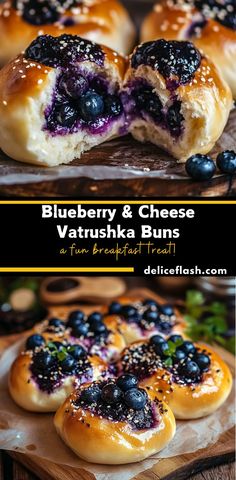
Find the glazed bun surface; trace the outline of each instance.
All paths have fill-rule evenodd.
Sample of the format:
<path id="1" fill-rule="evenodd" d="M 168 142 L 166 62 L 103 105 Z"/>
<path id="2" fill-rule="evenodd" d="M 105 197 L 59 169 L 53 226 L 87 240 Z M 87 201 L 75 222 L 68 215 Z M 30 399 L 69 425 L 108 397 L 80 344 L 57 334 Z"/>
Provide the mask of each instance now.
<path id="1" fill-rule="evenodd" d="M 230 87 L 234 98 L 236 98 L 236 84 L 235 80 L 236 72 L 235 62 L 236 58 L 236 5 L 234 1 L 211 2 L 206 0 L 198 1 L 164 0 L 156 5 L 151 13 L 147 16 L 142 25 L 141 34 L 141 41 L 144 42 L 161 38 L 168 40 L 189 40 L 215 63 L 220 70 L 223 77 Z"/>
<path id="2" fill-rule="evenodd" d="M 81 458 L 92 463 L 105 464 L 124 464 L 140 461 L 161 450 L 168 444 L 175 434 L 175 419 L 170 409 L 164 403 L 157 400 L 142 389 L 137 393 L 144 398 L 145 404 L 140 410 L 128 407 L 123 398 L 111 404 L 105 397 L 103 389 L 99 390 L 96 384 L 83 386 L 79 391 L 73 393 L 58 410 L 55 416 L 54 422 L 58 433 L 67 445 Z M 99 399 L 93 400 L 87 398 L 83 401 L 84 391 L 92 388 L 98 389 Z M 111 382 L 109 382 L 107 393 L 111 394 Z M 91 394 L 96 397 L 97 392 Z M 128 392 L 123 393 L 124 397 Z"/>
<path id="3" fill-rule="evenodd" d="M 44 34 L 48 34 L 56 37 L 62 34 L 67 34 L 78 35 L 89 40 L 103 44 L 124 54 L 127 54 L 133 46 L 135 35 L 135 30 L 127 11 L 118 1 L 114 0 L 88 1 L 71 1 L 33 0 L 16 0 L 16 2 L 11 1 L 7 1 L 0 6 L 0 64 L 4 64 L 24 50 L 37 36 Z"/>

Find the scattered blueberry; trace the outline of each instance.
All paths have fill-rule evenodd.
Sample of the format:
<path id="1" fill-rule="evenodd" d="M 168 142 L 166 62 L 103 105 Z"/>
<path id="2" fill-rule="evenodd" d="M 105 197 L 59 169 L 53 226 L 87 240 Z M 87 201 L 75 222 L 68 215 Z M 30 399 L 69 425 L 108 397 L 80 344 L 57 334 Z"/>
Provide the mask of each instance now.
<path id="1" fill-rule="evenodd" d="M 74 345 L 70 347 L 69 346 L 68 352 L 69 350 L 70 355 L 77 360 L 82 358 L 86 357 L 87 354 L 85 349 L 80 345 Z"/>
<path id="2" fill-rule="evenodd" d="M 72 328 L 76 325 L 76 324 L 81 323 L 84 321 L 84 313 L 82 311 L 78 310 L 71 312 L 68 318 L 67 325 Z"/>
<path id="3" fill-rule="evenodd" d="M 64 327 L 65 325 L 65 323 L 59 319 L 55 318 L 53 318 L 49 320 L 49 326 L 56 327 L 54 328 Z"/>
<path id="4" fill-rule="evenodd" d="M 109 307 L 109 314 L 117 314 L 121 313 L 122 307 L 120 303 L 118 302 L 112 302 Z"/>
<path id="5" fill-rule="evenodd" d="M 147 396 L 145 390 L 141 389 L 134 388 L 127 390 L 124 395 L 124 400 L 127 406 L 135 410 L 142 410 L 145 406 L 147 402 Z"/>
<path id="6" fill-rule="evenodd" d="M 76 362 L 75 358 L 71 355 L 67 355 L 65 359 L 60 362 L 60 365 L 63 373 L 72 372 L 74 370 L 76 363 Z"/>
<path id="7" fill-rule="evenodd" d="M 201 353 L 197 353 L 194 357 L 194 361 L 196 362 L 199 367 L 201 371 L 207 371 L 210 365 L 210 357 L 208 355 Z"/>
<path id="8" fill-rule="evenodd" d="M 193 343 L 189 341 L 184 341 L 180 348 L 183 351 L 188 355 L 190 354 L 194 354 L 196 351 L 196 349 Z"/>
<path id="9" fill-rule="evenodd" d="M 171 328 L 170 322 L 169 324 L 167 321 L 161 321 L 158 325 L 158 327 L 159 331 L 167 333 L 170 332 Z"/>
<path id="10" fill-rule="evenodd" d="M 159 345 L 165 342 L 165 340 L 162 336 L 158 335 L 155 335 L 151 337 L 150 340 L 150 344 L 155 346 L 158 345 Z"/>
<path id="11" fill-rule="evenodd" d="M 131 305 L 123 305 L 122 308 L 122 315 L 126 318 L 133 317 L 138 313 L 136 308 Z"/>
<path id="12" fill-rule="evenodd" d="M 205 180 L 209 180 L 214 174 L 216 170 L 216 167 L 214 161 L 209 156 L 200 154 L 198 154 L 191 156 L 187 161 L 185 167 L 187 174 L 194 180 L 199 180 L 197 181 Z"/>
<path id="13" fill-rule="evenodd" d="M 177 348 L 174 355 L 174 363 L 179 363 L 180 361 L 185 359 L 186 357 L 186 353 L 182 350 L 180 349 L 182 348 Z"/>
<path id="14" fill-rule="evenodd" d="M 121 399 L 122 395 L 122 391 L 118 386 L 113 383 L 107 383 L 102 389 L 101 396 L 103 401 L 104 401 L 109 404 L 113 404 L 118 402 Z"/>
<path id="15" fill-rule="evenodd" d="M 174 313 L 173 307 L 170 305 L 161 305 L 160 308 L 161 313 L 164 315 L 168 316 L 172 316 Z"/>
<path id="16" fill-rule="evenodd" d="M 64 344 L 58 341 L 51 342 L 53 343 L 53 347 L 54 345 L 59 352 L 61 350 L 66 347 L 64 346 L 66 345 L 62 345 Z"/>
<path id="17" fill-rule="evenodd" d="M 157 322 L 158 318 L 159 318 L 159 314 L 157 310 L 153 310 L 149 309 L 145 312 L 144 313 L 143 318 L 148 322 L 155 322 L 153 323 Z"/>
<path id="18" fill-rule="evenodd" d="M 26 345 L 26 349 L 28 350 L 32 350 L 45 344 L 45 340 L 44 339 L 41 335 L 37 334 L 34 334 L 27 338 Z"/>
<path id="19" fill-rule="evenodd" d="M 166 354 L 169 349 L 168 343 L 165 341 L 154 345 L 154 349 L 156 354 L 161 357 L 165 357 L 165 352 Z"/>
<path id="20" fill-rule="evenodd" d="M 98 386 L 94 385 L 92 385 L 87 388 L 82 390 L 81 395 L 81 400 L 82 400 L 90 404 L 93 403 L 98 402 L 101 396 L 101 391 Z"/>
<path id="21" fill-rule="evenodd" d="M 105 109 L 106 113 L 112 116 L 119 116 L 123 109 L 123 107 L 119 98 L 120 97 L 118 97 L 114 95 L 108 95 L 105 99 Z"/>
<path id="22" fill-rule="evenodd" d="M 137 377 L 131 374 L 124 374 L 119 377 L 116 382 L 118 386 L 122 391 L 126 391 L 133 388 L 137 387 L 138 383 L 138 381 Z"/>
<path id="23" fill-rule="evenodd" d="M 71 128 L 74 124 L 75 122 L 78 118 L 78 111 L 75 109 L 76 108 L 68 103 L 64 103 L 66 104 L 62 104 L 56 108 L 56 113 L 55 111 L 56 117 L 56 121 L 57 119 L 58 124 L 64 127 Z"/>
<path id="24" fill-rule="evenodd" d="M 86 336 L 89 330 L 89 326 L 85 323 L 79 323 L 75 325 L 75 326 L 72 330 L 72 335 L 76 337 Z"/>
<path id="25" fill-rule="evenodd" d="M 91 323 L 95 324 L 97 321 L 97 323 L 101 323 L 103 319 L 103 317 L 101 313 L 99 312 L 93 312 L 88 318 L 88 322 Z"/>
<path id="26" fill-rule="evenodd" d="M 86 78 L 80 74 L 76 74 L 76 71 L 75 74 L 76 76 L 72 75 L 71 72 L 66 72 L 68 73 L 63 74 L 59 82 L 59 88 L 61 91 L 66 93 L 66 94 L 74 99 L 77 99 L 87 91 L 89 87 L 89 84 Z"/>
<path id="27" fill-rule="evenodd" d="M 107 331 L 106 325 L 102 322 L 91 322 L 90 326 L 92 331 L 97 335 L 105 334 Z"/>
<path id="28" fill-rule="evenodd" d="M 41 351 L 36 354 L 34 358 L 34 362 L 35 366 L 41 370 L 46 370 L 51 367 L 55 363 L 55 359 L 53 357 L 49 352 L 45 351 Z"/>
<path id="29" fill-rule="evenodd" d="M 93 91 L 89 90 L 87 93 L 80 98 L 79 105 L 81 117 L 86 121 L 92 121 L 94 120 L 101 115 L 104 111 L 104 102 L 102 96 Z"/>
<path id="30" fill-rule="evenodd" d="M 200 375 L 200 369 L 198 365 L 193 361 L 187 361 L 181 365 L 180 370 L 181 374 L 185 376 L 187 378 L 194 379 Z"/>
<path id="31" fill-rule="evenodd" d="M 171 335 L 168 339 L 170 341 L 174 343 L 182 341 L 183 343 L 183 339 L 182 336 L 177 334 L 175 334 Z"/>
<path id="32" fill-rule="evenodd" d="M 143 301 L 143 305 L 146 306 L 152 307 L 157 309 L 158 307 L 159 309 L 159 306 L 157 302 L 151 299 L 146 299 Z"/>
<path id="33" fill-rule="evenodd" d="M 236 152 L 227 150 L 217 155 L 216 161 L 217 165 L 217 166 L 221 172 L 228 174 L 232 174 L 231 175 L 236 173 Z"/>

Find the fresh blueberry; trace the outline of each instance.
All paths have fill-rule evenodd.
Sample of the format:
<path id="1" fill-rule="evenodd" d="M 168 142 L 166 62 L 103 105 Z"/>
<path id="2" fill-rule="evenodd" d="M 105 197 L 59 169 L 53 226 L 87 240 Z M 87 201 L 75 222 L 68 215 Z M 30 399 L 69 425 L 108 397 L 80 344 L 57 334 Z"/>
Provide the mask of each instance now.
<path id="1" fill-rule="evenodd" d="M 189 341 L 184 341 L 182 345 L 181 346 L 181 350 L 185 352 L 187 355 L 192 354 L 194 354 L 196 351 L 196 349 L 193 343 Z"/>
<path id="2" fill-rule="evenodd" d="M 56 117 L 56 121 L 57 119 L 58 124 L 64 127 L 71 128 L 74 124 L 75 122 L 78 118 L 78 112 L 75 107 L 69 104 L 70 103 L 64 103 L 66 104 L 62 104 L 56 108 L 56 113 L 55 111 Z"/>
<path id="3" fill-rule="evenodd" d="M 48 324 L 50 324 L 48 325 L 56 328 L 63 327 L 65 326 L 64 322 L 59 319 L 55 318 L 51 318 L 53 319 L 50 319 Z"/>
<path id="4" fill-rule="evenodd" d="M 62 345 L 64 344 L 58 341 L 54 341 L 53 344 L 58 351 L 61 351 L 64 347 L 65 349 L 65 345 Z"/>
<path id="5" fill-rule="evenodd" d="M 114 95 L 110 95 L 105 98 L 105 109 L 106 113 L 112 116 L 118 116 L 122 112 L 123 108 L 122 104 L 119 98 L 120 97 L 118 97 Z"/>
<path id="6" fill-rule="evenodd" d="M 93 312 L 90 316 L 89 314 L 88 321 L 89 323 L 93 323 L 93 324 L 97 323 L 101 323 L 103 319 L 103 317 L 101 313 L 99 312 Z"/>
<path id="7" fill-rule="evenodd" d="M 165 321 L 161 321 L 158 325 L 158 327 L 159 331 L 164 332 L 167 334 L 168 333 L 171 331 L 171 326 L 169 322 Z"/>
<path id="8" fill-rule="evenodd" d="M 196 362 L 199 367 L 201 371 L 207 371 L 210 365 L 210 357 L 208 355 L 201 353 L 196 353 L 194 357 L 194 361 Z"/>
<path id="9" fill-rule="evenodd" d="M 107 383 L 102 389 L 101 396 L 103 401 L 109 404 L 113 404 L 118 402 L 121 399 L 122 395 L 122 391 L 116 384 L 112 383 Z"/>
<path id="10" fill-rule="evenodd" d="M 103 97 L 95 92 L 94 92 L 90 90 L 80 98 L 79 103 L 80 113 L 83 120 L 88 121 L 92 121 L 94 120 L 101 115 L 104 111 L 104 104 Z"/>
<path id="11" fill-rule="evenodd" d="M 138 381 L 137 377 L 131 374 L 125 374 L 123 375 L 122 375 L 118 378 L 116 384 L 117 382 L 118 387 L 121 388 L 122 391 L 126 391 L 133 388 L 137 387 L 138 383 Z"/>
<path id="12" fill-rule="evenodd" d="M 71 356 L 77 360 L 82 358 L 86 357 L 87 354 L 85 349 L 80 345 L 71 345 L 68 350 Z"/>
<path id="13" fill-rule="evenodd" d="M 182 348 L 177 348 L 174 355 L 174 363 L 179 363 L 180 361 L 185 359 L 186 357 L 186 353 L 182 350 L 180 349 Z"/>
<path id="14" fill-rule="evenodd" d="M 75 358 L 71 355 L 67 355 L 65 359 L 60 362 L 60 365 L 63 373 L 72 372 L 74 370 L 76 363 L 76 362 Z"/>
<path id="15" fill-rule="evenodd" d="M 163 344 L 161 343 L 165 342 L 165 340 L 162 336 L 158 335 L 155 335 L 151 337 L 150 340 L 150 344 L 155 346 L 158 345 Z"/>
<path id="16" fill-rule="evenodd" d="M 174 343 L 181 342 L 179 341 L 183 342 L 183 340 L 182 336 L 177 334 L 175 334 L 171 335 L 168 339 L 170 341 Z"/>
<path id="17" fill-rule="evenodd" d="M 127 390 L 124 395 L 124 400 L 127 406 L 135 410 L 142 410 L 145 406 L 147 402 L 147 396 L 146 391 L 142 389 L 133 388 L 128 390 Z"/>
<path id="18" fill-rule="evenodd" d="M 156 354 L 161 357 L 165 357 L 165 352 L 166 354 L 169 349 L 168 343 L 165 341 L 155 345 L 154 348 Z"/>
<path id="19" fill-rule="evenodd" d="M 109 307 L 109 311 L 108 309 L 109 314 L 114 315 L 112 314 L 117 314 L 121 313 L 122 307 L 122 306 L 119 302 L 115 302 L 115 301 L 111 303 Z"/>
<path id="20" fill-rule="evenodd" d="M 72 330 L 72 335 L 76 337 L 86 336 L 89 330 L 89 326 L 85 323 L 79 323 L 75 325 L 75 326 Z"/>
<path id="21" fill-rule="evenodd" d="M 197 181 L 205 180 L 209 180 L 214 174 L 216 170 L 216 167 L 214 161 L 209 156 L 200 154 L 198 154 L 191 156 L 187 161 L 185 167 L 187 174 L 194 180 L 199 180 Z"/>
<path id="22" fill-rule="evenodd" d="M 32 350 L 45 344 L 45 340 L 44 339 L 41 335 L 37 334 L 34 334 L 27 338 L 26 345 L 26 349 L 28 350 Z"/>
<path id="23" fill-rule="evenodd" d="M 181 132 L 181 125 L 184 118 L 180 111 L 181 109 L 181 103 L 180 101 L 176 101 L 173 105 L 169 107 L 166 118 L 167 124 L 169 128 L 171 133 L 176 136 L 179 136 Z"/>
<path id="24" fill-rule="evenodd" d="M 173 307 L 170 305 L 165 304 L 167 305 L 162 305 L 160 306 L 160 310 L 162 314 L 168 316 L 172 316 L 174 313 Z"/>
<path id="25" fill-rule="evenodd" d="M 55 360 L 54 358 L 49 352 L 45 351 L 41 351 L 36 354 L 34 358 L 34 363 L 37 368 L 41 370 L 46 370 L 51 367 L 55 364 Z"/>
<path id="26" fill-rule="evenodd" d="M 153 310 L 149 309 L 148 310 L 144 312 L 143 317 L 146 321 L 152 323 L 150 322 L 154 322 L 154 323 L 158 321 L 159 315 L 157 310 Z"/>
<path id="27" fill-rule="evenodd" d="M 187 378 L 194 379 L 200 375 L 200 369 L 198 365 L 193 361 L 188 361 L 184 363 L 183 363 L 180 368 L 180 373 L 186 377 Z"/>
<path id="28" fill-rule="evenodd" d="M 66 93 L 66 94 L 74 99 L 77 99 L 87 91 L 89 87 L 89 83 L 85 77 L 79 74 L 75 76 L 70 74 L 72 73 L 70 72 L 66 72 L 68 73 L 63 74 L 59 82 L 59 87 L 61 91 Z"/>
<path id="29" fill-rule="evenodd" d="M 143 305 L 146 306 L 148 306 L 156 309 L 160 307 L 159 306 L 157 302 L 151 299 L 146 299 L 143 301 Z"/>
<path id="30" fill-rule="evenodd" d="M 227 150 L 217 155 L 216 161 L 217 165 L 217 166 L 221 172 L 228 174 L 235 174 L 236 172 L 236 152 Z"/>
<path id="31" fill-rule="evenodd" d="M 82 311 L 78 310 L 71 312 L 68 318 L 67 325 L 72 328 L 79 323 L 82 323 L 84 320 L 84 313 Z"/>
<path id="32" fill-rule="evenodd" d="M 103 322 L 99 322 L 95 321 L 90 323 L 91 330 L 97 335 L 105 334 L 107 331 L 107 329 L 104 323 Z"/>
<path id="33" fill-rule="evenodd" d="M 126 318 L 134 317 L 137 313 L 138 313 L 136 308 L 131 305 L 123 305 L 122 308 L 122 315 Z"/>
<path id="34" fill-rule="evenodd" d="M 92 385 L 87 388 L 82 390 L 80 398 L 83 401 L 90 404 L 98 402 L 101 396 L 101 391 L 99 387 L 95 385 Z"/>

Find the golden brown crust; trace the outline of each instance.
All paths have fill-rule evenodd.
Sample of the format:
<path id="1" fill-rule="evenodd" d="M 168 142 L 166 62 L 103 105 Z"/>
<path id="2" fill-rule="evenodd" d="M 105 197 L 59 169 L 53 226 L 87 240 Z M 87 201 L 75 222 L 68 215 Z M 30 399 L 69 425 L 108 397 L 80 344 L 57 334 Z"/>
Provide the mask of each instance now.
<path id="1" fill-rule="evenodd" d="M 141 430 L 133 430 L 129 424 L 124 422 L 114 422 L 92 414 L 87 410 L 80 408 L 74 409 L 72 403 L 76 398 L 76 393 L 73 393 L 58 410 L 54 419 L 54 423 L 58 433 L 67 445 L 78 455 L 83 459 L 92 463 L 111 464 L 120 464 L 131 463 L 142 460 L 164 448 L 174 436 L 175 430 L 175 419 L 170 409 L 163 403 L 164 411 L 157 426 L 151 429 Z M 153 407 L 159 417 L 160 414 L 158 408 L 154 403 Z"/>
<path id="2" fill-rule="evenodd" d="M 59 387 L 56 388 L 51 394 L 40 390 L 36 382 L 32 377 L 30 367 L 32 359 L 32 353 L 28 352 L 23 352 L 15 360 L 11 368 L 9 376 L 9 391 L 14 401 L 20 406 L 28 411 L 41 412 L 54 412 L 71 392 L 78 385 L 80 380 L 75 375 L 66 376 Z M 93 380 L 97 380 L 107 369 L 107 364 L 96 356 L 88 357 L 88 359 L 92 365 L 93 375 Z M 56 336 L 54 340 L 57 340 Z"/>
<path id="3" fill-rule="evenodd" d="M 158 397 L 166 402 L 172 410 L 177 419 L 191 419 L 203 417 L 212 413 L 222 405 L 227 398 L 232 388 L 232 376 L 229 368 L 220 356 L 210 347 L 202 343 L 194 343 L 195 346 L 206 350 L 210 355 L 211 362 L 209 370 L 203 373 L 201 383 L 189 385 L 181 385 L 173 381 L 171 374 L 165 368 L 158 368 L 154 374 L 143 379 L 140 383 L 140 387 L 149 387 Z M 134 342 L 138 346 L 144 342 Z"/>
<path id="4" fill-rule="evenodd" d="M 105 319 L 106 326 L 115 326 L 123 336 L 127 345 L 134 342 L 138 340 L 149 338 L 153 335 L 161 333 L 155 328 L 148 330 L 142 330 L 136 325 L 134 323 L 130 324 L 124 320 L 118 315 L 107 315 Z M 173 328 L 170 334 L 180 334 L 184 336 L 184 332 L 186 325 L 179 311 L 174 307 L 174 311 L 176 318 L 176 323 Z M 144 300 L 148 297 L 134 296 L 122 296 L 115 299 L 123 305 L 130 305 Z M 163 298 L 155 294 L 155 297 L 160 305 L 164 305 L 166 302 Z M 103 307 L 103 312 L 107 314 L 108 310 L 107 307 Z"/>
<path id="5" fill-rule="evenodd" d="M 235 69 L 236 49 L 236 32 L 232 29 L 226 27 L 213 19 L 209 19 L 204 27 L 202 27 L 199 34 L 189 39 L 187 33 L 193 22 L 194 16 L 199 15 L 196 9 L 192 7 L 185 8 L 187 3 L 182 8 L 173 6 L 171 2 L 164 0 L 159 4 L 157 4 L 154 9 L 146 18 L 143 23 L 141 31 L 141 41 L 145 42 L 162 38 L 169 40 L 188 40 L 194 43 L 198 49 L 202 51 L 212 59 L 220 70 L 224 78 L 231 88 L 234 98 L 236 95 Z"/>

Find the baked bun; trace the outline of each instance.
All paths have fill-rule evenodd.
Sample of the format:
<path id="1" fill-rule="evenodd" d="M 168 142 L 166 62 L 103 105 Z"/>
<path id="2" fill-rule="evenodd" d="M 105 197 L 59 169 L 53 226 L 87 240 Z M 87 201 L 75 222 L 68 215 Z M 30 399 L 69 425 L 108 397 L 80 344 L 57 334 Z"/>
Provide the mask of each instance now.
<path id="1" fill-rule="evenodd" d="M 217 353 L 211 348 L 206 345 L 186 341 L 179 336 L 169 337 L 168 342 L 164 341 L 160 336 L 154 336 L 149 341 L 143 342 L 137 342 L 125 349 L 117 366 L 119 372 L 134 374 L 139 379 L 141 388 L 143 386 L 150 389 L 160 398 L 166 401 L 177 419 L 193 419 L 203 417 L 212 413 L 222 405 L 227 398 L 232 388 L 232 377 L 229 368 Z"/>
<path id="2" fill-rule="evenodd" d="M 93 381 L 100 377 L 104 377 L 107 373 L 108 365 L 96 356 L 88 356 L 86 350 L 80 345 L 73 345 L 69 344 L 65 341 L 61 342 L 56 341 L 46 342 L 43 337 L 34 335 L 29 337 L 26 342 L 26 350 L 21 353 L 14 362 L 11 368 L 9 378 L 9 390 L 12 397 L 18 405 L 27 410 L 37 412 L 51 412 L 55 411 L 72 391 L 76 387 L 89 381 Z"/>
<path id="3" fill-rule="evenodd" d="M 175 434 L 175 420 L 173 414 L 164 402 L 158 400 L 154 395 L 150 395 L 147 390 L 135 388 L 131 381 L 131 387 L 118 379 L 110 381 L 85 385 L 70 395 L 56 413 L 54 423 L 58 433 L 67 445 L 81 458 L 89 462 L 100 464 L 123 464 L 141 461 L 163 449 L 168 444 Z"/>
<path id="4" fill-rule="evenodd" d="M 24 50 L 38 35 L 47 34 L 51 35 L 55 37 L 65 33 L 66 34 L 78 35 L 92 41 L 103 44 L 124 54 L 128 54 L 133 45 L 135 37 L 135 29 L 126 9 L 116 0 L 8 0 L 0 6 L 0 64 L 4 64 Z"/>
<path id="5" fill-rule="evenodd" d="M 149 338 L 155 334 L 159 334 L 165 338 L 171 334 L 178 333 L 183 334 L 185 327 L 185 323 L 177 309 L 168 304 L 166 304 L 164 300 L 159 297 L 157 301 L 150 298 L 130 297 L 123 296 L 111 303 L 109 307 L 104 307 L 104 311 L 108 313 L 105 317 L 105 322 L 108 328 L 116 321 L 118 330 L 124 337 L 126 344 L 129 344 L 138 340 Z"/>
<path id="6" fill-rule="evenodd" d="M 188 40 L 192 42 L 218 66 L 224 79 L 229 85 L 232 91 L 234 98 L 236 98 L 236 7 L 235 0 L 164 0 L 157 4 L 152 11 L 146 18 L 143 23 L 141 31 L 141 40 L 144 42 L 161 38 L 168 40 Z"/>
<path id="7" fill-rule="evenodd" d="M 127 71 L 125 78 L 123 101 L 126 111 L 129 130 L 136 139 L 142 142 L 149 141 L 165 149 L 177 159 L 182 162 L 195 153 L 205 154 L 210 151 L 222 133 L 227 121 L 232 105 L 232 97 L 230 89 L 221 77 L 218 70 L 210 60 L 204 56 L 189 42 L 167 41 L 162 39 L 145 43 L 137 47 L 130 59 L 130 66 Z"/>
<path id="8" fill-rule="evenodd" d="M 25 53 L 14 60 L 2 69 L 0 73 L 0 146 L 5 153 L 16 160 L 39 165 L 54 166 L 64 163 L 68 163 L 86 151 L 99 144 L 120 134 L 120 130 L 124 122 L 124 116 L 122 104 L 120 98 L 120 88 L 126 65 L 124 58 L 107 48 L 75 36 L 63 35 L 56 38 L 49 36 L 40 36 L 29 46 Z"/>

